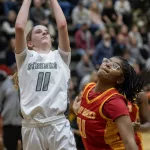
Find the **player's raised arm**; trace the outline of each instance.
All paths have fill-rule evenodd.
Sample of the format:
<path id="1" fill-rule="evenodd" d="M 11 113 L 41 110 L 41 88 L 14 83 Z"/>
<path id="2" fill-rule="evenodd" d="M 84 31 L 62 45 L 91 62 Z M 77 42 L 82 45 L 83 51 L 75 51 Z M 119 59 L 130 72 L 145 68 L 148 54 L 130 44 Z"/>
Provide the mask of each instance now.
<path id="1" fill-rule="evenodd" d="M 70 43 L 68 33 L 67 24 L 66 19 L 62 10 L 57 0 L 49 0 L 51 4 L 51 6 L 53 10 L 57 25 L 58 30 L 59 44 L 59 48 L 64 51 L 66 52 L 70 52 L 71 48 L 70 47 Z"/>
<path id="2" fill-rule="evenodd" d="M 25 31 L 26 25 L 28 18 L 29 9 L 31 2 L 31 0 L 23 0 L 23 2 L 17 17 L 15 25 L 16 42 L 16 46 L 15 53 L 18 54 L 22 52 L 26 47 Z"/>

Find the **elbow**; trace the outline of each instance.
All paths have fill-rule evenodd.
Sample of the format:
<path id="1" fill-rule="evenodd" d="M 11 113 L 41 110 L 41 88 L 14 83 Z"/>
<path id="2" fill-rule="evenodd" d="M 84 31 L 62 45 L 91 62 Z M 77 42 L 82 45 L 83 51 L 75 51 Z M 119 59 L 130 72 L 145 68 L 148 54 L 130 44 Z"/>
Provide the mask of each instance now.
<path id="1" fill-rule="evenodd" d="M 58 27 L 59 29 L 63 29 L 67 28 L 67 22 L 65 21 L 61 21 L 63 22 L 59 23 Z"/>
<path id="2" fill-rule="evenodd" d="M 24 25 L 17 23 L 15 25 L 15 30 L 18 31 L 24 31 L 25 27 L 24 29 Z"/>

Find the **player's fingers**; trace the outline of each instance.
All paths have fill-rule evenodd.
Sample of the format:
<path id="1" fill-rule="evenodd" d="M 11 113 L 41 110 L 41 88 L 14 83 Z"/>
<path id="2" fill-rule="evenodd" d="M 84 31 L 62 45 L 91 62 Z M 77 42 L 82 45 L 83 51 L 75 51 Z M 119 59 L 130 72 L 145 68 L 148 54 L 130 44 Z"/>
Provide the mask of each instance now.
<path id="1" fill-rule="evenodd" d="M 77 103 L 81 101 L 81 99 L 78 95 L 75 99 L 76 104 Z"/>
<path id="2" fill-rule="evenodd" d="M 78 104 L 78 96 L 77 96 L 74 101 L 73 103 L 73 107 L 76 107 Z"/>
<path id="3" fill-rule="evenodd" d="M 132 124 L 134 128 L 138 128 L 142 125 L 138 122 L 133 122 Z"/>
<path id="4" fill-rule="evenodd" d="M 79 97 L 77 95 L 74 101 L 76 103 L 79 101 Z"/>

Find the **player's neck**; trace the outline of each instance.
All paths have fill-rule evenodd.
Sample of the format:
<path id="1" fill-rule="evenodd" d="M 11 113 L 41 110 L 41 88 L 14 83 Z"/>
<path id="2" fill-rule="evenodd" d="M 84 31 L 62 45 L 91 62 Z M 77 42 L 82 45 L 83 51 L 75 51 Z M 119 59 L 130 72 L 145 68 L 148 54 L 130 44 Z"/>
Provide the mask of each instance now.
<path id="1" fill-rule="evenodd" d="M 100 80 L 99 80 L 96 85 L 94 91 L 95 92 L 103 92 L 113 87 L 114 86 L 109 83 L 108 85 L 107 83 Z"/>
<path id="2" fill-rule="evenodd" d="M 47 46 L 41 45 L 41 46 L 37 48 L 35 46 L 34 49 L 37 53 L 41 53 L 45 54 L 49 53 L 51 48 L 49 47 L 51 46 Z"/>

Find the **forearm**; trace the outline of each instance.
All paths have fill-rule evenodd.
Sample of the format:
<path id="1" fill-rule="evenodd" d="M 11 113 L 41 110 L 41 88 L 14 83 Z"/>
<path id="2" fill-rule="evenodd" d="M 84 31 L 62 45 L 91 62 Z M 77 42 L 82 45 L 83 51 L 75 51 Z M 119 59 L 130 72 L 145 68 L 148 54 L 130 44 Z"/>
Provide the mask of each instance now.
<path id="1" fill-rule="evenodd" d="M 53 10 L 57 25 L 58 29 L 62 28 L 63 27 L 67 26 L 67 24 L 66 19 L 62 10 L 60 6 L 61 5 L 59 5 L 57 0 L 50 0 L 51 6 Z"/>
<path id="2" fill-rule="evenodd" d="M 24 0 L 20 10 L 17 17 L 16 22 L 16 27 L 21 27 L 19 28 L 25 29 L 26 27 L 27 19 L 28 21 L 29 8 L 31 4 L 31 0 Z"/>
<path id="3" fill-rule="evenodd" d="M 125 150 L 138 150 L 137 144 L 136 144 L 134 140 L 130 140 L 129 142 L 128 140 L 125 144 Z"/>

